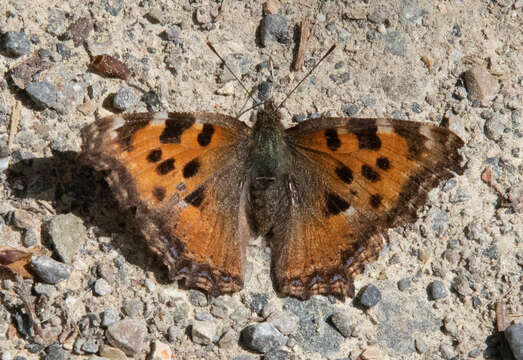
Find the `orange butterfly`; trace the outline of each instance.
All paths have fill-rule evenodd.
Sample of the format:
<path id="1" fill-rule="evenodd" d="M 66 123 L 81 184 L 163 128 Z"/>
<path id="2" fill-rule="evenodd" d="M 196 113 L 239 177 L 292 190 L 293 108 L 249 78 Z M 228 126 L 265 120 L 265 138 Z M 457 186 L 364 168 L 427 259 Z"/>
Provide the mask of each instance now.
<path id="1" fill-rule="evenodd" d="M 459 150 L 464 142 L 448 129 L 425 123 L 387 119 L 366 119 L 325 117 L 306 121 L 285 130 L 277 106 L 267 100 L 252 129 L 233 116 L 204 112 L 182 113 L 175 112 L 139 113 L 112 116 L 98 120 L 82 130 L 84 152 L 89 163 L 99 170 L 109 170 L 108 181 L 121 205 L 136 208 L 142 231 L 151 249 L 162 258 L 172 279 L 184 279 L 187 286 L 202 289 L 215 296 L 238 291 L 242 288 L 248 241 L 254 235 L 267 236 L 271 247 L 273 280 L 278 293 L 305 299 L 315 294 L 333 295 L 341 298 L 354 295 L 353 280 L 367 263 L 375 259 L 383 246 L 382 236 L 390 228 L 416 220 L 416 210 L 426 202 L 428 192 L 441 181 L 462 172 Z"/>

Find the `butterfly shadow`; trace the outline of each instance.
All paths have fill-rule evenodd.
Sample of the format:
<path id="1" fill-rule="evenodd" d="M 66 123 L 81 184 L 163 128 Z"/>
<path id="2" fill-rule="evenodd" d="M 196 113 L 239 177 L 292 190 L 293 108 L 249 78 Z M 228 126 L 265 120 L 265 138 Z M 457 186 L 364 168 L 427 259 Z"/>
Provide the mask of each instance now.
<path id="1" fill-rule="evenodd" d="M 50 203 L 57 215 L 72 213 L 82 219 L 87 228 L 92 228 L 97 237 L 111 237 L 111 242 L 101 242 L 99 246 L 101 251 L 106 253 L 115 248 L 126 260 L 144 270 L 153 272 L 157 281 L 164 284 L 168 283 L 167 271 L 152 252 L 148 250 L 140 232 L 133 220 L 134 216 L 133 209 L 121 210 L 117 202 L 104 179 L 103 173 L 99 172 L 84 164 L 80 154 L 72 151 L 54 151 L 52 157 L 23 159 L 11 164 L 6 171 L 6 179 L 12 193 L 12 197 L 20 200 L 31 199 L 41 204 Z M 52 249 L 52 245 L 46 235 L 43 224 L 42 235 L 42 244 Z"/>

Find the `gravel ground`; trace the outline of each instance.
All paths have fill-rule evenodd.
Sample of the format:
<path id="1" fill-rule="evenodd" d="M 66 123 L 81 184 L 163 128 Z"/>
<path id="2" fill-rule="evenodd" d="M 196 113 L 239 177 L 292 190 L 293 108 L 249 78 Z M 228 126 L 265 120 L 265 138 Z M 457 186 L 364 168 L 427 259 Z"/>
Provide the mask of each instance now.
<path id="1" fill-rule="evenodd" d="M 521 356 L 522 320 L 522 177 L 523 1 L 506 0 L 310 1 L 271 3 L 265 13 L 262 1 L 230 0 L 222 2 L 150 0 L 129 3 L 122 0 L 83 1 L 21 0 L 0 3 L 0 88 L 0 246 L 50 250 L 43 256 L 34 256 L 31 265 L 38 277 L 19 284 L 3 279 L 0 289 L 0 360 L 88 358 L 217 359 L 509 359 L 505 337 L 498 332 L 496 302 L 505 303 L 506 333 L 515 356 Z M 431 194 L 416 223 L 390 231 L 388 244 L 377 261 L 356 279 L 359 296 L 351 302 L 317 296 L 307 301 L 276 297 L 269 276 L 269 252 L 263 238 L 251 241 L 246 286 L 239 294 L 213 298 L 168 282 L 165 270 L 147 249 L 133 221 L 133 214 L 120 211 L 101 175 L 79 163 L 80 129 L 97 118 L 120 111 L 217 111 L 235 115 L 245 103 L 245 94 L 205 44 L 209 38 L 248 88 L 259 98 L 270 96 L 280 100 L 306 73 L 291 68 L 297 47 L 298 25 L 306 18 L 313 28 L 305 55 L 305 69 L 309 69 L 334 42 L 339 46 L 285 104 L 282 112 L 288 125 L 320 114 L 366 117 L 388 117 L 445 124 L 464 139 L 465 174 L 444 183 Z M 89 66 L 94 55 L 112 55 L 130 69 L 115 69 L 117 77 L 102 77 Z M 31 315 L 41 327 L 40 333 L 30 326 Z M 251 124 L 248 114 L 241 118 Z"/>

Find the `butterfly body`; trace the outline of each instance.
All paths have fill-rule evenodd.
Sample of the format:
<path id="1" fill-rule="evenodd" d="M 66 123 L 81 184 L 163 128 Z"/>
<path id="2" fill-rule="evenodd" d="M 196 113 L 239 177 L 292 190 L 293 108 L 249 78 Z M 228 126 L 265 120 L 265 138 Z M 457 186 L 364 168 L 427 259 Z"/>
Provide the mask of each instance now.
<path id="1" fill-rule="evenodd" d="M 305 299 L 316 294 L 332 295 L 342 298 L 353 295 L 353 278 L 377 257 L 383 246 L 383 237 L 389 228 L 414 221 L 417 209 L 426 202 L 428 192 L 441 181 L 462 172 L 458 150 L 463 144 L 462 140 L 447 129 L 429 124 L 387 119 L 322 118 L 305 121 L 286 130 L 273 103 L 267 102 L 251 128 L 234 117 L 213 113 L 143 113 L 120 115 L 100 119 L 82 130 L 86 160 L 98 170 L 109 170 L 108 181 L 122 207 L 134 207 L 149 247 L 161 257 L 173 279 L 184 279 L 187 286 L 200 288 L 214 295 L 236 292 L 242 288 L 248 241 L 254 234 L 266 236 L 271 248 L 273 281 L 278 293 Z"/>

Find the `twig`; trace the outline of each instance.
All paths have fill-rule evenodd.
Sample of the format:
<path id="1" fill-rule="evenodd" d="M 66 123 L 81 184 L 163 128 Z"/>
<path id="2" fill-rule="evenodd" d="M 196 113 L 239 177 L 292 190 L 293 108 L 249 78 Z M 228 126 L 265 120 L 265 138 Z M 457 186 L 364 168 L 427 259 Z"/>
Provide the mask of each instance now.
<path id="1" fill-rule="evenodd" d="M 310 36 L 310 27 L 308 21 L 305 19 L 301 21 L 300 28 L 300 40 L 297 54 L 295 62 L 293 67 L 296 72 L 302 69 L 304 65 L 305 54 L 308 46 L 308 40 Z"/>
<path id="2" fill-rule="evenodd" d="M 11 150 L 14 142 L 14 138 L 17 132 L 18 126 L 21 116 L 21 102 L 17 101 L 13 107 L 9 132 L 8 143 L 8 149 Z"/>

